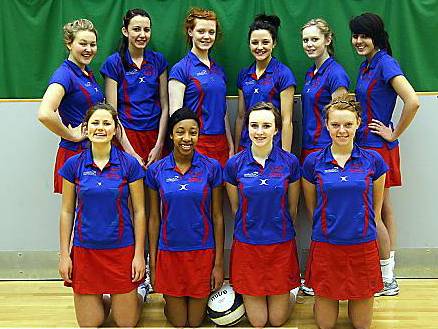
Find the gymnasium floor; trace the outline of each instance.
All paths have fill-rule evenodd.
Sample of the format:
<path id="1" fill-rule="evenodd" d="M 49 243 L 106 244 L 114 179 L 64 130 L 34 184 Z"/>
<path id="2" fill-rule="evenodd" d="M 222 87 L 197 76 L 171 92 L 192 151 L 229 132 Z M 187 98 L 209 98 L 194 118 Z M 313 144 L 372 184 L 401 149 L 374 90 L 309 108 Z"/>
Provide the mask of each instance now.
<path id="1" fill-rule="evenodd" d="M 0 281 L 0 327 L 77 327 L 74 313 L 73 300 L 70 289 L 64 287 L 60 281 Z M 411 329 L 415 328 L 430 329 L 438 329 L 438 279 L 399 279 L 401 291 L 400 295 L 395 297 L 380 297 L 375 299 L 375 308 L 372 329 Z M 313 321 L 312 313 L 313 297 L 298 297 L 298 302 L 292 315 L 285 327 L 304 329 L 316 328 Z M 163 300 L 161 296 L 153 293 L 151 303 L 145 304 L 139 327 L 170 327 L 163 316 Z M 341 303 L 340 314 L 337 329 L 352 328 L 346 316 L 346 303 Z M 237 327 L 246 327 L 250 324 L 245 319 Z M 206 320 L 205 327 L 213 327 L 212 323 Z M 110 327 L 114 325 L 110 320 L 104 325 Z"/>

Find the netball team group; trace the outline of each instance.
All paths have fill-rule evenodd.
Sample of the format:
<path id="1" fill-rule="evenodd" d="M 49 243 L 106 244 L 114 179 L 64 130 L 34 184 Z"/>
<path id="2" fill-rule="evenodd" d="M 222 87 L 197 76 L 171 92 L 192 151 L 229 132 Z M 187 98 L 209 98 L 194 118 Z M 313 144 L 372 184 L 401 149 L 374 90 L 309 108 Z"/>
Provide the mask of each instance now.
<path id="1" fill-rule="evenodd" d="M 63 28 L 68 57 L 53 74 L 40 106 L 38 118 L 46 127 L 61 138 L 54 168 L 54 191 L 62 194 L 59 272 L 67 285 L 73 287 L 76 316 L 79 326 L 101 326 L 110 311 L 117 326 L 136 326 L 147 290 L 144 284 L 146 274 L 145 245 L 148 240 L 150 283 L 155 291 L 164 295 L 166 319 L 174 326 L 200 326 L 205 317 L 208 294 L 222 286 L 224 278 L 224 236 L 223 197 L 228 197 L 235 220 L 230 265 L 230 281 L 235 291 L 242 294 L 249 322 L 256 327 L 283 325 L 289 318 L 301 283 L 294 227 L 299 196 L 302 188 L 309 217 L 312 221 L 312 240 L 302 290 L 315 295 L 314 316 L 318 328 L 333 328 L 336 324 L 340 300 L 348 300 L 348 315 L 355 328 L 370 328 L 374 296 L 398 294 L 399 289 L 394 274 L 396 230 L 389 189 L 401 185 L 398 138 L 409 126 L 419 106 L 418 98 L 392 54 L 382 18 L 372 13 L 365 13 L 350 19 L 351 44 L 363 61 L 359 69 L 354 97 L 349 94 L 350 80 L 342 65 L 334 59 L 334 32 L 323 18 L 310 19 L 301 29 L 303 51 L 314 63 L 307 71 L 302 89 L 303 142 L 300 160 L 291 153 L 293 100 L 297 84 L 292 70 L 273 56 L 278 41 L 279 16 L 258 14 L 249 27 L 247 41 L 254 61 L 238 73 L 238 109 L 233 142 L 226 102 L 227 81 L 223 68 L 209 55 L 221 28 L 215 11 L 192 8 L 183 22 L 190 51 L 169 70 L 164 55 L 148 48 L 153 28 L 151 16 L 143 9 L 129 9 L 123 18 L 121 47 L 105 60 L 100 70 L 104 80 L 103 92 L 89 67 L 97 51 L 98 33 L 90 20 L 79 19 L 66 24 Z M 397 96 L 401 98 L 403 105 L 401 117 L 394 125 L 391 121 Z"/>

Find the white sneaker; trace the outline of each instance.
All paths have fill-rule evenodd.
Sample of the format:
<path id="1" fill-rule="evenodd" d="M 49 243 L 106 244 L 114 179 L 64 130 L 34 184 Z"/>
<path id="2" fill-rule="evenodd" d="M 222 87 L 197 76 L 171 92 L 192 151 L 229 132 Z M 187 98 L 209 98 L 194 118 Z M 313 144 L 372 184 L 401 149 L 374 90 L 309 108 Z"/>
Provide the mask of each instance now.
<path id="1" fill-rule="evenodd" d="M 297 287 L 291 290 L 290 291 L 290 300 L 292 303 L 292 304 L 296 303 L 297 297 L 297 296 L 299 292 L 300 287 Z"/>
<path id="2" fill-rule="evenodd" d="M 302 292 L 306 295 L 313 296 L 315 295 L 314 290 L 311 288 L 306 286 L 304 281 L 304 283 L 302 283 L 300 288 Z"/>

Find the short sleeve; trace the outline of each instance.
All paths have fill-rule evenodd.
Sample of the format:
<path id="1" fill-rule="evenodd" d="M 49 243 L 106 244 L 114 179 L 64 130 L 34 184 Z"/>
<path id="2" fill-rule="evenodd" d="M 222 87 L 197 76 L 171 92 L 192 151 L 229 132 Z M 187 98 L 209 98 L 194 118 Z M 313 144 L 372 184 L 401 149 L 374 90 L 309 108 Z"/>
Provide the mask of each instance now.
<path id="1" fill-rule="evenodd" d="M 157 66 L 158 74 L 159 76 L 167 69 L 168 65 L 168 63 L 163 54 L 156 52 Z"/>
<path id="2" fill-rule="evenodd" d="M 181 61 L 174 65 L 170 71 L 168 80 L 176 80 L 186 85 L 188 85 L 189 81 L 188 82 L 189 78 L 187 75 L 185 68 L 182 61 Z"/>
<path id="3" fill-rule="evenodd" d="M 144 178 L 145 174 L 145 170 L 143 168 L 135 158 L 129 155 L 128 156 L 129 166 L 128 175 L 127 179 L 128 183 L 131 183 Z"/>
<path id="4" fill-rule="evenodd" d="M 330 73 L 328 79 L 328 85 L 329 93 L 332 94 L 338 89 L 342 87 L 346 88 L 348 91 L 350 84 L 350 80 L 347 74 L 343 68 L 339 65 L 331 72 Z"/>
<path id="5" fill-rule="evenodd" d="M 224 169 L 223 176 L 224 181 L 236 186 L 238 185 L 237 176 L 237 168 L 236 159 L 234 155 L 233 157 L 228 160 L 226 164 Z"/>
<path id="6" fill-rule="evenodd" d="M 122 73 L 121 70 L 123 69 L 119 54 L 115 53 L 107 58 L 100 68 L 100 72 L 103 77 L 108 77 L 119 83 L 122 82 L 120 78 Z"/>
<path id="7" fill-rule="evenodd" d="M 210 181 L 211 187 L 215 188 L 216 187 L 221 186 L 223 182 L 222 169 L 218 161 L 214 160 L 213 164 L 210 169 Z"/>
<path id="8" fill-rule="evenodd" d="M 281 92 L 286 89 L 292 86 L 296 86 L 296 79 L 292 71 L 286 66 L 282 64 L 279 68 L 280 72 L 279 73 L 279 78 L 278 83 L 279 91 Z"/>
<path id="9" fill-rule="evenodd" d="M 396 76 L 403 75 L 404 75 L 403 72 L 400 67 L 398 62 L 393 58 L 388 56 L 382 61 L 381 69 L 382 71 L 382 76 L 386 84 L 388 84 L 390 80 Z"/>
<path id="10" fill-rule="evenodd" d="M 374 163 L 374 171 L 373 180 L 377 180 L 378 179 L 389 170 L 389 168 L 380 154 L 374 151 L 370 151 L 373 157 Z"/>
<path id="11" fill-rule="evenodd" d="M 146 170 L 145 181 L 146 186 L 154 190 L 159 190 L 159 185 L 157 180 L 156 177 L 157 168 L 156 163 L 154 163 Z"/>
<path id="12" fill-rule="evenodd" d="M 244 79 L 246 75 L 246 69 L 241 69 L 239 73 L 237 79 L 237 88 L 241 90 L 243 89 L 243 85 Z"/>
<path id="13" fill-rule="evenodd" d="M 79 156 L 78 155 L 69 158 L 62 167 L 58 170 L 58 174 L 70 182 L 74 184 L 76 179 L 78 164 L 78 160 Z"/>
<path id="14" fill-rule="evenodd" d="M 292 154 L 290 154 L 291 158 L 290 159 L 290 164 L 289 162 L 290 170 L 289 183 L 292 183 L 300 179 L 301 175 L 301 172 L 299 162 L 296 156 Z"/>
<path id="15" fill-rule="evenodd" d="M 73 87 L 73 85 L 71 77 L 71 73 L 66 69 L 61 66 L 61 67 L 56 70 L 52 76 L 49 82 L 49 85 L 52 84 L 56 83 L 62 85 L 65 91 L 65 94 L 69 94 L 71 91 Z"/>
<path id="16" fill-rule="evenodd" d="M 315 174 L 315 170 L 316 154 L 319 152 L 314 152 L 307 156 L 303 164 L 302 171 L 302 176 L 308 181 L 313 184 L 316 184 Z"/>

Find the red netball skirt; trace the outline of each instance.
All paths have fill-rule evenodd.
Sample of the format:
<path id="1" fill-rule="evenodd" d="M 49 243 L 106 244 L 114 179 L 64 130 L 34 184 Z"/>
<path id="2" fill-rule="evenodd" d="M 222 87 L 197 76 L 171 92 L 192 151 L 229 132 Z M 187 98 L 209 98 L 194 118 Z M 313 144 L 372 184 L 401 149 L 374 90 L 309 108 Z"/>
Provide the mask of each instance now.
<path id="1" fill-rule="evenodd" d="M 303 164 L 306 157 L 312 153 L 317 152 L 323 150 L 320 148 L 317 148 L 313 149 L 302 149 L 301 152 L 299 161 L 300 159 L 300 161 L 301 166 Z"/>
<path id="2" fill-rule="evenodd" d="M 306 285 L 314 289 L 316 295 L 335 300 L 348 300 L 365 299 L 373 297 L 374 293 L 380 291 L 383 287 L 383 283 L 380 268 L 380 263 L 377 243 L 375 240 L 369 242 L 353 245 L 336 245 L 324 242 L 320 242 L 312 241 L 306 269 Z"/>
<path id="3" fill-rule="evenodd" d="M 83 150 L 84 149 L 80 148 L 76 151 L 74 151 L 67 149 L 63 147 L 58 147 L 55 163 L 54 172 L 54 193 L 58 193 L 61 194 L 62 192 L 62 188 L 63 178 L 58 172 L 59 170 L 65 163 L 69 158 L 83 151 Z"/>
<path id="4" fill-rule="evenodd" d="M 138 131 L 124 128 L 128 139 L 137 154 L 139 154 L 146 162 L 150 152 L 154 147 L 157 141 L 158 137 L 158 130 L 144 131 Z M 161 157 L 162 157 L 168 153 L 163 146 Z"/>
<path id="5" fill-rule="evenodd" d="M 179 297 L 186 296 L 196 298 L 207 298 L 211 291 L 210 279 L 214 264 L 215 254 L 215 249 L 208 249 L 204 250 L 184 251 L 170 251 L 158 250 L 156 268 L 154 291 L 170 296 Z"/>
<path id="6" fill-rule="evenodd" d="M 295 238 L 290 241 L 269 245 L 254 245 L 241 242 L 234 240 L 231 253 L 230 270 L 231 282 L 235 291 L 241 294 L 255 296 L 265 296 L 285 294 L 294 288 L 300 286 L 300 272 Z"/>
<path id="7" fill-rule="evenodd" d="M 398 186 L 402 186 L 401 176 L 400 161 L 399 145 L 391 149 L 385 144 L 382 148 L 364 147 L 366 149 L 373 150 L 379 153 L 383 158 L 389 169 L 387 173 L 386 172 L 385 188 L 395 187 Z"/>
<path id="8" fill-rule="evenodd" d="M 225 133 L 220 135 L 200 135 L 198 141 L 196 145 L 196 150 L 200 153 L 211 158 L 216 159 L 220 163 L 222 167 L 224 167 L 229 157 L 229 150 L 228 143 Z"/>
<path id="9" fill-rule="evenodd" d="M 143 280 L 136 282 L 131 282 L 132 266 L 132 262 L 134 255 L 134 246 L 112 249 L 92 249 L 74 246 L 71 252 L 71 256 L 73 264 L 72 279 L 72 285 L 64 281 L 64 286 L 71 286 L 76 294 L 122 294 L 127 293 L 137 288 Z"/>

